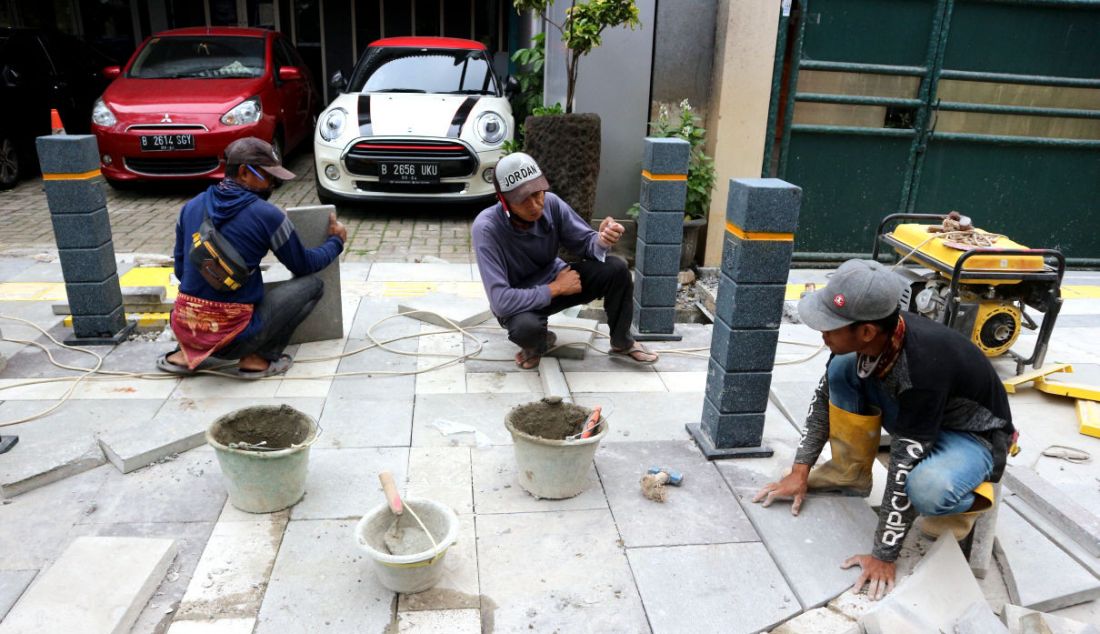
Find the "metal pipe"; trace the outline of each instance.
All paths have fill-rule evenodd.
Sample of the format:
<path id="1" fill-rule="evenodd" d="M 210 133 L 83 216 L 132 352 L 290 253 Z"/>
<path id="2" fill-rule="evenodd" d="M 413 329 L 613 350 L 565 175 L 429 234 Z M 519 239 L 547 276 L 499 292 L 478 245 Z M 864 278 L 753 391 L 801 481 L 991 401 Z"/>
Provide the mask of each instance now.
<path id="1" fill-rule="evenodd" d="M 1100 140 L 1078 139 L 1067 139 L 1044 137 L 1032 137 L 1001 135 L 984 135 L 964 133 L 954 133 L 936 132 L 932 137 L 934 141 L 948 141 L 985 143 L 1001 145 L 1023 145 L 1047 147 L 1059 147 L 1089 149 L 1100 149 Z"/>
<path id="2" fill-rule="evenodd" d="M 761 177 L 767 177 L 771 175 L 772 160 L 774 149 L 779 102 L 782 89 L 783 70 L 786 53 L 787 33 L 790 17 L 781 13 L 778 27 L 775 60 L 773 66 L 773 71 L 771 92 L 766 130 L 764 156 L 761 171 Z"/>
<path id="3" fill-rule="evenodd" d="M 955 111 L 1000 114 L 1008 114 L 1095 119 L 1100 119 L 1100 110 L 1038 107 L 946 101 L 941 101 L 938 105 L 938 109 L 946 111 Z"/>
<path id="4" fill-rule="evenodd" d="M 800 65 L 801 69 L 806 70 L 865 73 L 891 75 L 923 76 L 927 71 L 927 67 L 921 66 L 904 66 L 830 61 L 820 60 L 803 60 Z"/>
<path id="5" fill-rule="evenodd" d="M 860 105 L 883 106 L 918 107 L 922 106 L 922 101 L 918 99 L 857 95 L 834 94 L 824 93 L 804 93 L 800 92 L 795 95 L 796 101 Z"/>
<path id="6" fill-rule="evenodd" d="M 791 126 L 791 132 L 803 132 L 810 133 L 856 135 L 861 136 L 883 136 L 905 138 L 915 137 L 916 133 L 913 129 L 876 128 L 845 126 L 835 126 L 803 124 L 795 124 Z"/>
<path id="7" fill-rule="evenodd" d="M 798 84 L 798 75 L 804 62 L 801 58 L 806 23 L 807 21 L 809 0 L 798 0 L 798 30 L 793 47 L 793 54 L 790 64 L 790 75 L 788 83 L 788 94 L 783 121 L 783 135 L 781 141 L 778 174 L 779 178 L 785 178 L 788 161 L 789 149 L 793 131 L 793 118 L 796 92 Z"/>
<path id="8" fill-rule="evenodd" d="M 1100 87 L 1100 79 L 1066 77 L 1034 75 L 1026 75 L 972 71 L 948 70 L 944 69 L 941 74 L 942 79 L 1003 83 L 1072 87 L 1085 87 L 1096 88 Z"/>

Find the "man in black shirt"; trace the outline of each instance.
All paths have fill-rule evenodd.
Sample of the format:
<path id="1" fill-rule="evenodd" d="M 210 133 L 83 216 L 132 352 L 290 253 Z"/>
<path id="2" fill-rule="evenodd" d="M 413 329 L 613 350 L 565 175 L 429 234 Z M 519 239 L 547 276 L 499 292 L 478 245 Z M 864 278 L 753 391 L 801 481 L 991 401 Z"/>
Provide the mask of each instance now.
<path id="1" fill-rule="evenodd" d="M 798 313 L 805 324 L 820 331 L 832 354 L 813 400 L 791 474 L 764 487 L 753 499 L 767 506 L 775 499 L 793 499 L 792 513 L 797 515 L 809 489 L 867 496 L 871 490 L 871 467 L 877 453 L 881 427 L 892 435 L 887 482 L 871 554 L 857 555 L 844 562 L 843 568 L 859 565 L 863 571 L 854 589 L 858 592 L 870 582 L 868 593 L 877 599 L 894 587 L 895 563 L 903 541 L 917 514 L 924 515 L 922 530 L 933 535 L 951 530 L 959 540 L 969 532 L 977 513 L 992 506 L 992 482 L 1000 479 L 1014 434 L 1006 393 L 993 367 L 978 348 L 955 330 L 917 315 L 899 313 L 898 306 L 906 281 L 875 261 L 849 260 L 834 273 L 826 287 L 801 299 Z M 828 463 L 810 471 L 828 440 L 833 458 Z"/>

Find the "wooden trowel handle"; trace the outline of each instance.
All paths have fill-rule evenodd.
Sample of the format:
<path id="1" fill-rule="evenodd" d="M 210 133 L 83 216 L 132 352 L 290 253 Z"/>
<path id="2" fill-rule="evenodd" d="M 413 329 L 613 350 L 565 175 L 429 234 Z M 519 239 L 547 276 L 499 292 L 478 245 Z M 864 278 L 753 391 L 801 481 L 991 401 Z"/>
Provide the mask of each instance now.
<path id="1" fill-rule="evenodd" d="M 379 474 L 379 479 L 391 511 L 395 514 L 400 516 L 403 512 L 403 503 L 399 494 L 398 489 L 392 474 L 388 471 L 384 471 Z"/>

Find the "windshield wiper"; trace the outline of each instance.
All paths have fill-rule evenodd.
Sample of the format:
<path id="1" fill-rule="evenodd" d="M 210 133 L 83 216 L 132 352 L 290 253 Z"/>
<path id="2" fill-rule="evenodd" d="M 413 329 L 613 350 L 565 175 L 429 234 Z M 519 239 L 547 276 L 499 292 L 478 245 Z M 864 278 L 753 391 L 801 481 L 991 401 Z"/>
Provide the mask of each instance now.
<path id="1" fill-rule="evenodd" d="M 387 93 L 391 92 L 414 93 L 426 93 L 427 91 L 418 89 L 406 88 L 387 88 L 389 89 L 373 90 L 369 92 L 376 93 Z"/>

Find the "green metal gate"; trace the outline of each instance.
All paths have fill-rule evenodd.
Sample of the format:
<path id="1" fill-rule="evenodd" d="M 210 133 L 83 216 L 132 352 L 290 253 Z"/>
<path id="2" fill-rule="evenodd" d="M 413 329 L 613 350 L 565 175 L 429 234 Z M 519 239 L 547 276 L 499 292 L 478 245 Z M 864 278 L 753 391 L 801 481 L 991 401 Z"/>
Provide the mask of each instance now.
<path id="1" fill-rule="evenodd" d="M 1033 247 L 1059 248 L 1074 265 L 1100 265 L 1100 0 L 795 0 L 790 15 L 781 18 L 763 173 L 800 185 L 804 192 L 796 250 L 800 259 L 837 259 L 868 254 L 878 221 L 888 213 L 959 211 L 974 218 L 977 225 Z"/>

